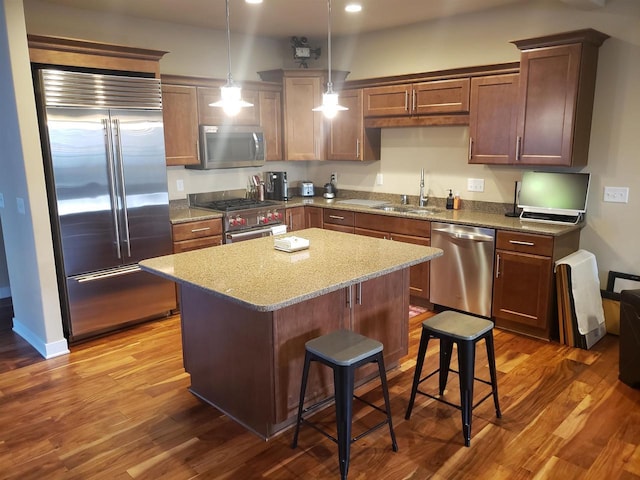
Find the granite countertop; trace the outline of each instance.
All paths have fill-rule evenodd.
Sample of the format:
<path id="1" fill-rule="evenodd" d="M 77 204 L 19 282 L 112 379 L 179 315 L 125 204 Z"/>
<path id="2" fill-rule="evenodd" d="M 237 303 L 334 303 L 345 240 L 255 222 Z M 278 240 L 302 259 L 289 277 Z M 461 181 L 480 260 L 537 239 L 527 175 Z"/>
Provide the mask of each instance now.
<path id="1" fill-rule="evenodd" d="M 392 212 L 388 212 L 367 206 L 340 202 L 348 198 L 327 199 L 317 197 L 294 197 L 288 201 L 280 202 L 286 209 L 306 205 L 375 214 L 417 219 L 431 221 L 452 223 L 545 235 L 560 236 L 584 227 L 585 221 L 576 225 L 570 224 L 557 224 L 528 221 L 522 221 L 518 218 L 507 217 L 501 212 L 482 211 L 470 209 L 450 210 L 440 207 L 427 206 L 423 214 Z M 222 213 L 209 210 L 189 207 L 185 201 L 171 201 L 170 206 L 170 222 L 175 224 L 223 217 Z M 420 208 L 414 205 L 415 210 Z"/>
<path id="2" fill-rule="evenodd" d="M 274 250 L 274 237 L 267 237 L 144 260 L 140 264 L 142 269 L 180 283 L 197 287 L 229 300 L 258 311 L 272 311 L 417 264 L 442 255 L 442 250 L 434 248 L 400 242 L 396 242 L 326 230 L 313 228 L 294 232 L 295 236 L 308 239 L 311 245 L 308 249 L 290 253 Z"/>

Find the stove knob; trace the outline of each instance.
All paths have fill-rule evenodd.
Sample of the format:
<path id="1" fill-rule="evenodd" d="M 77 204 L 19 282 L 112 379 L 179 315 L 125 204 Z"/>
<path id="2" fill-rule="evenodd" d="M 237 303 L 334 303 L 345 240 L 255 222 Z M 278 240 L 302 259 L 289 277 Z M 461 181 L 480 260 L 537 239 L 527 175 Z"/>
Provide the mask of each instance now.
<path id="1" fill-rule="evenodd" d="M 236 219 L 232 218 L 230 218 L 229 221 L 230 226 L 235 226 L 236 224 Z"/>
<path id="2" fill-rule="evenodd" d="M 267 215 L 267 220 L 270 221 L 273 219 L 273 214 L 270 212 L 268 212 Z"/>
<path id="3" fill-rule="evenodd" d="M 247 223 L 247 222 L 246 218 L 239 218 L 239 221 L 241 225 L 246 225 Z"/>
<path id="4" fill-rule="evenodd" d="M 282 220 L 283 218 L 283 214 L 280 212 L 276 212 L 276 217 L 278 220 Z"/>

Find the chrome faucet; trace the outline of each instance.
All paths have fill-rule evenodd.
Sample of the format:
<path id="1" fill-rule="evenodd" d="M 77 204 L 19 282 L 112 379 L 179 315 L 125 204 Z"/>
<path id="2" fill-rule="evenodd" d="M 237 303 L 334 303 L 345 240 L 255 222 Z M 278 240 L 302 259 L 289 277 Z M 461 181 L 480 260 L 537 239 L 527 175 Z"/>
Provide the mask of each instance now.
<path id="1" fill-rule="evenodd" d="M 427 205 L 428 199 L 428 195 L 424 195 L 424 169 L 421 169 L 420 181 L 419 202 L 419 206 L 422 207 Z"/>

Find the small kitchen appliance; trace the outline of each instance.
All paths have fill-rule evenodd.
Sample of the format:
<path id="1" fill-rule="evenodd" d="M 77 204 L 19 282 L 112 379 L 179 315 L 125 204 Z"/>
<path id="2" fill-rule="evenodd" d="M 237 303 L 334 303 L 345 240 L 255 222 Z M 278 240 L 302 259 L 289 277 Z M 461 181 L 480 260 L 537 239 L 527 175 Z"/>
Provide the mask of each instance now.
<path id="1" fill-rule="evenodd" d="M 284 201 L 288 200 L 288 189 L 287 172 L 279 172 L 269 171 L 264 173 L 265 193 L 265 199 L 272 200 Z"/>
<path id="2" fill-rule="evenodd" d="M 314 186 L 312 182 L 307 181 L 303 181 L 301 184 L 301 196 L 304 197 L 313 197 L 314 195 Z"/>

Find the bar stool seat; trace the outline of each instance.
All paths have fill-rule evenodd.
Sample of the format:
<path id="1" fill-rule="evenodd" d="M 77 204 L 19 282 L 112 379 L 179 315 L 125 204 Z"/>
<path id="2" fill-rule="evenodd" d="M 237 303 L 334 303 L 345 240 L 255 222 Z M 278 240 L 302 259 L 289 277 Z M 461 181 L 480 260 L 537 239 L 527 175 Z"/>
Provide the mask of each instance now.
<path id="1" fill-rule="evenodd" d="M 486 319 L 477 317 L 454 311 L 444 311 L 422 322 L 422 331 L 411 394 L 405 418 L 410 418 L 417 392 L 461 410 L 465 446 L 470 447 L 472 410 L 489 397 L 493 396 L 496 416 L 501 419 L 501 413 L 499 405 L 493 334 L 493 322 Z M 440 339 L 439 368 L 421 379 L 422 370 L 429 340 L 431 337 Z M 485 339 L 489 367 L 490 381 L 480 379 L 475 377 L 475 354 L 476 342 Z M 460 405 L 454 404 L 442 398 L 448 378 L 449 370 L 459 374 L 460 386 Z M 419 389 L 419 384 L 439 372 L 439 396 L 432 395 Z M 491 391 L 474 405 L 473 400 L 474 380 L 491 386 Z M 454 342 L 458 352 L 458 371 L 449 369 Z"/>
<path id="2" fill-rule="evenodd" d="M 300 399 L 292 447 L 296 449 L 301 422 L 307 424 L 338 444 L 341 479 L 346 480 L 349 466 L 350 448 L 352 443 L 383 426 L 388 424 L 394 452 L 398 450 L 391 417 L 387 383 L 383 357 L 383 344 L 377 341 L 348 330 L 338 330 L 306 342 L 305 347 L 305 358 L 300 395 Z M 317 361 L 332 368 L 334 376 L 334 397 L 316 403 L 306 408 L 303 407 L 310 363 Z M 377 363 L 385 404 L 384 410 L 354 394 L 354 377 L 356 368 L 369 363 Z M 386 419 L 354 438 L 351 438 L 352 406 L 352 398 L 363 402 L 386 415 Z M 335 398 L 337 439 L 303 416 L 318 409 Z"/>

